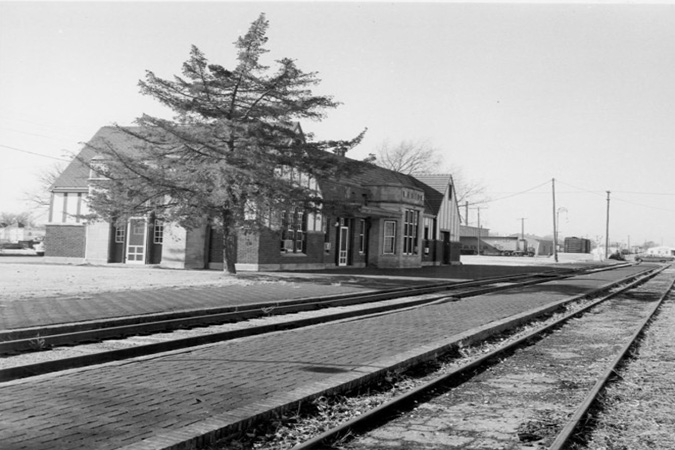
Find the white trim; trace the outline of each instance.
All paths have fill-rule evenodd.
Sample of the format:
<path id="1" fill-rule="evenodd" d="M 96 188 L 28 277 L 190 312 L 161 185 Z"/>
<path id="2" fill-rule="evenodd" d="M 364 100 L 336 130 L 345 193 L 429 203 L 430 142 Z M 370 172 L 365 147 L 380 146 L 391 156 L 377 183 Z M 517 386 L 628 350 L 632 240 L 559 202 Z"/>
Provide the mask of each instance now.
<path id="1" fill-rule="evenodd" d="M 142 265 L 146 264 L 147 252 L 148 230 L 148 226 L 147 219 L 143 217 L 135 217 L 129 219 L 127 225 L 127 229 L 124 260 L 126 264 L 138 265 Z M 142 245 L 131 245 L 132 229 L 132 221 L 138 221 L 143 222 Z M 136 256 L 140 255 L 142 259 L 129 259 L 130 254 Z M 132 248 L 136 250 L 134 253 L 129 252 Z M 141 252 L 137 252 L 140 247 Z"/>

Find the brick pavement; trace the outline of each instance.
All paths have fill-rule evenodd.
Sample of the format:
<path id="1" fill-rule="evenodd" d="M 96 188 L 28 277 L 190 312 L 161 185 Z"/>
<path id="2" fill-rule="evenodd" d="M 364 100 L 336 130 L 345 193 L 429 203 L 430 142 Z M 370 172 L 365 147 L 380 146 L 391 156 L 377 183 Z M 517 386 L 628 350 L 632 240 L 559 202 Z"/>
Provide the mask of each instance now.
<path id="1" fill-rule="evenodd" d="M 155 449 L 166 448 L 241 422 L 250 417 L 347 384 L 465 337 L 480 327 L 594 288 L 640 268 L 630 267 L 532 287 L 521 293 L 498 293 L 400 312 L 254 337 L 159 355 L 5 383 L 0 386 L 0 441 L 2 450 L 79 449 Z"/>
<path id="2" fill-rule="evenodd" d="M 254 285 L 231 285 L 219 287 L 166 288 L 111 292 L 78 296 L 53 297 L 1 302 L 0 330 L 11 330 L 49 325 L 178 311 L 257 303 L 268 301 L 278 301 L 363 291 L 368 288 L 358 286 L 311 283 L 263 283 Z"/>
<path id="3" fill-rule="evenodd" d="M 370 269 L 332 271 L 328 270 L 307 274 L 240 274 L 240 283 L 222 286 L 182 287 L 160 288 L 22 299 L 15 301 L 0 294 L 0 331 L 68 323 L 177 311 L 212 308 L 225 306 L 340 294 L 375 289 L 384 289 L 446 279 L 458 280 L 515 274 L 534 270 L 530 267 L 469 266 L 444 266 L 402 271 L 392 270 Z M 551 268 L 539 268 L 546 271 Z"/>

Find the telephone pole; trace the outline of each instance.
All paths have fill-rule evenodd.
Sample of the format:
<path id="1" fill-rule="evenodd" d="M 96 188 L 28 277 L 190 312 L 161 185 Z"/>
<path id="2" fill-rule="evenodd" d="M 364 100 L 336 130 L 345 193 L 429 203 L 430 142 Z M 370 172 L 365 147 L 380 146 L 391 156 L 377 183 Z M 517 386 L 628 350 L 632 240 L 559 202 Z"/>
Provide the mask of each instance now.
<path id="1" fill-rule="evenodd" d="M 480 255 L 481 247 L 481 233 L 480 214 L 480 207 L 478 207 L 477 210 L 477 222 L 478 228 L 477 247 L 477 254 Z"/>
<path id="2" fill-rule="evenodd" d="M 520 219 L 516 219 L 521 221 L 521 241 L 523 244 L 523 252 L 527 252 L 526 244 L 525 244 L 524 225 L 524 221 L 528 218 L 518 218 Z M 518 246 L 518 249 L 520 249 L 520 243 Z"/>
<path id="3" fill-rule="evenodd" d="M 557 217 L 556 219 L 557 213 L 556 207 L 555 186 L 555 177 L 552 180 L 552 193 L 553 215 L 553 244 L 554 258 L 555 262 L 558 262 L 557 241 Z"/>
<path id="4" fill-rule="evenodd" d="M 607 195 L 607 202 L 606 223 L 606 232 L 605 253 L 605 258 L 606 260 L 609 256 L 609 223 L 610 203 L 610 190 L 606 191 Z"/>

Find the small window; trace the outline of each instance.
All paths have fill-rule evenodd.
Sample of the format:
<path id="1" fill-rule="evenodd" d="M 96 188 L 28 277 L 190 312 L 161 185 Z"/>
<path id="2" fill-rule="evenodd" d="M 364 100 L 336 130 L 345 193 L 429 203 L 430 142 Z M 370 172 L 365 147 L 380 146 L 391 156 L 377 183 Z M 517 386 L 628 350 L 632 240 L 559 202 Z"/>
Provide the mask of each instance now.
<path id="1" fill-rule="evenodd" d="M 361 219 L 359 222 L 359 253 L 363 254 L 364 252 L 365 254 L 366 236 L 366 225 L 365 220 Z"/>
<path id="2" fill-rule="evenodd" d="M 163 221 L 159 219 L 156 219 L 155 222 L 154 227 L 153 240 L 154 244 L 163 244 L 163 234 L 164 228 Z"/>
<path id="3" fill-rule="evenodd" d="M 68 220 L 68 193 L 63 193 L 63 198 L 62 219 L 61 222 L 65 224 Z"/>
<path id="4" fill-rule="evenodd" d="M 125 227 L 121 226 L 123 227 L 115 227 L 115 243 L 122 243 L 122 245 L 125 241 Z"/>
<path id="5" fill-rule="evenodd" d="M 384 221 L 384 237 L 383 254 L 395 254 L 396 232 L 396 221 Z"/>

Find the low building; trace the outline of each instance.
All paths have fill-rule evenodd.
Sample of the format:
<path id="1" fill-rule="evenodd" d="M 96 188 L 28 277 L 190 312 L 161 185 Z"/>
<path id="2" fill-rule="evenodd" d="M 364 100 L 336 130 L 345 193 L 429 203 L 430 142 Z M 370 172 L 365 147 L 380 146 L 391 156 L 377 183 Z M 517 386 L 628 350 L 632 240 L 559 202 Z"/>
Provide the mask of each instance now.
<path id="1" fill-rule="evenodd" d="M 350 267 L 412 268 L 421 266 L 460 263 L 459 214 L 452 177 L 448 175 L 427 175 L 415 177 L 385 169 L 363 162 L 358 173 L 340 180 L 306 180 L 323 198 L 345 202 L 351 214 L 333 215 L 297 211 L 286 213 L 280 222 L 260 232 L 239 233 L 236 268 L 243 271 L 299 270 Z M 70 262 L 149 264 L 180 268 L 222 268 L 222 234 L 207 225 L 194 229 L 186 229 L 153 216 L 133 218 L 121 226 L 104 222 L 86 222 L 81 218 L 88 213 L 86 198 L 91 185 L 90 170 L 81 160 L 89 161 L 96 156 L 92 149 L 97 143 L 106 142 L 118 146 L 128 145 L 129 136 L 114 127 L 103 127 L 54 183 L 49 219 L 46 229 L 46 260 Z"/>
<path id="2" fill-rule="evenodd" d="M 464 225 L 460 225 L 460 236 L 461 254 L 468 255 L 484 254 L 487 244 L 483 240 L 484 237 L 489 236 L 490 230 L 486 228 Z M 497 250 L 489 247 L 488 252 L 496 251 Z"/>
<path id="3" fill-rule="evenodd" d="M 657 246 L 659 247 L 654 247 L 647 249 L 646 253 L 647 255 L 660 256 L 675 256 L 675 248 L 666 246 Z"/>
<path id="4" fill-rule="evenodd" d="M 0 224 L 0 243 L 30 243 L 44 239 L 45 229 L 41 227 L 25 226 L 14 224 Z"/>

